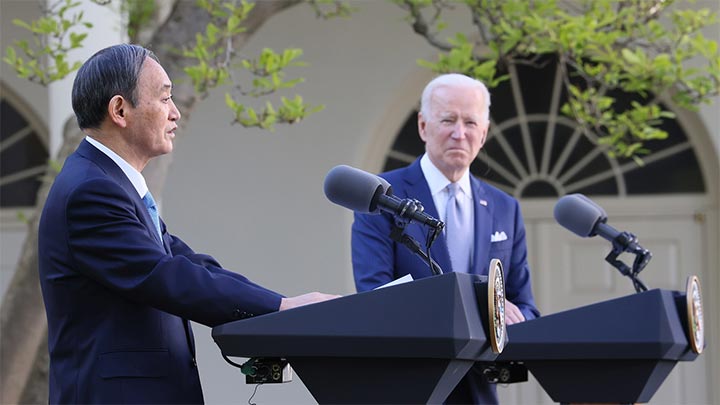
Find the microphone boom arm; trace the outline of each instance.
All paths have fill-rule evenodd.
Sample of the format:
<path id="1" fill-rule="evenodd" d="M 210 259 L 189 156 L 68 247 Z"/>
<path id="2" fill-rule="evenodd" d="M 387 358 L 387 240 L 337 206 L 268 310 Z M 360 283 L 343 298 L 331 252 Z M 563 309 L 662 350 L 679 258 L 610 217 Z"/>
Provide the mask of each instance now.
<path id="1" fill-rule="evenodd" d="M 434 276 L 437 275 L 443 274 L 443 272 L 440 265 L 436 262 L 424 252 L 418 242 L 410 236 L 404 233 L 404 229 L 408 222 L 408 220 L 398 219 L 393 226 L 390 236 L 391 239 L 407 247 L 412 252 L 421 258 L 430 268 Z"/>

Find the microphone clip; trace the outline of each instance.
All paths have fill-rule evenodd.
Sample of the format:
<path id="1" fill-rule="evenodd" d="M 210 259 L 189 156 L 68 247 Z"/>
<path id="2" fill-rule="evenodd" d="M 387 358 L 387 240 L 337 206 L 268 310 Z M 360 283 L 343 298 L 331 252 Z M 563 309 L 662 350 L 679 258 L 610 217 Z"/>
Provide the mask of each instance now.
<path id="1" fill-rule="evenodd" d="M 407 199 L 401 199 L 399 205 L 399 209 L 397 215 L 402 218 L 410 219 L 413 213 L 418 212 L 423 212 L 424 208 L 419 200 L 415 199 L 405 198 Z"/>
<path id="2" fill-rule="evenodd" d="M 630 278 L 637 293 L 649 290 L 637 276 L 645 267 L 649 262 L 652 257 L 651 252 L 639 245 L 636 236 L 628 232 L 620 232 L 616 237 L 612 239 L 612 251 L 606 256 L 605 260 L 619 271 L 621 274 Z M 624 252 L 630 253 L 635 255 L 632 268 L 617 258 Z"/>
<path id="3" fill-rule="evenodd" d="M 443 231 L 445 225 L 442 221 L 438 221 L 424 214 L 424 208 L 421 202 L 416 199 L 406 198 L 400 200 L 398 209 L 395 215 L 399 218 L 408 221 L 417 220 L 418 217 L 425 217 L 431 221 L 421 223 L 433 229 L 437 234 Z"/>
<path id="4" fill-rule="evenodd" d="M 431 233 L 428 237 L 426 251 L 423 251 L 419 243 L 413 238 L 404 232 L 405 228 L 410 222 L 410 218 L 403 218 L 396 216 L 391 230 L 390 237 L 392 240 L 403 245 L 420 258 L 428 265 L 433 275 L 438 275 L 443 274 L 441 267 L 430 255 L 430 247 L 440 232 L 434 228 L 430 231 Z"/>

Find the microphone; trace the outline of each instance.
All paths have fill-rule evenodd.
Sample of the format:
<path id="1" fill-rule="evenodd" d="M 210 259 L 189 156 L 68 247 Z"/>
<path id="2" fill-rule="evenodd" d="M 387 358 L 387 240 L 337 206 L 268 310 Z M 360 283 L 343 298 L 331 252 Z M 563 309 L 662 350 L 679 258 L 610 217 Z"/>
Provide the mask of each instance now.
<path id="1" fill-rule="evenodd" d="M 631 252 L 646 252 L 648 251 L 638 244 L 635 236 L 626 232 L 621 232 L 607 224 L 608 217 L 604 209 L 594 202 L 582 194 L 569 194 L 559 199 L 554 208 L 554 217 L 559 224 L 577 235 L 581 237 L 593 237 L 597 235 L 613 243 L 620 243 L 624 251 Z"/>
<path id="2" fill-rule="evenodd" d="M 334 203 L 360 213 L 378 214 L 382 211 L 426 225 L 439 231 L 444 228 L 444 223 L 423 212 L 423 207 L 417 200 L 401 199 L 392 194 L 392 186 L 383 178 L 346 165 L 340 165 L 331 169 L 326 176 L 324 183 L 324 191 L 327 198 Z"/>
<path id="3" fill-rule="evenodd" d="M 637 277 L 652 258 L 651 252 L 639 245 L 636 236 L 628 232 L 621 232 L 606 223 L 608 218 L 604 209 L 582 194 L 569 194 L 559 199 L 554 208 L 554 217 L 559 224 L 581 237 L 591 237 L 599 235 L 612 243 L 612 250 L 604 259 L 623 274 L 631 279 L 637 293 L 647 291 L 647 287 Z M 635 255 L 632 268 L 617 258 L 624 252 L 628 252 Z"/>

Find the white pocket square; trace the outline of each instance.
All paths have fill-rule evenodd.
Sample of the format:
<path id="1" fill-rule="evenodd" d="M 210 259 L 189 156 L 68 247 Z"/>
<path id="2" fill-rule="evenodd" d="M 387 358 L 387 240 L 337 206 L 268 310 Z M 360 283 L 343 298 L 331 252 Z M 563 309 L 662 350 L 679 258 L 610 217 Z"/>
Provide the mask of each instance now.
<path id="1" fill-rule="evenodd" d="M 496 242 L 500 242 L 502 241 L 507 240 L 507 236 L 505 232 L 504 231 L 498 232 L 497 230 L 495 233 L 491 235 L 491 243 Z"/>

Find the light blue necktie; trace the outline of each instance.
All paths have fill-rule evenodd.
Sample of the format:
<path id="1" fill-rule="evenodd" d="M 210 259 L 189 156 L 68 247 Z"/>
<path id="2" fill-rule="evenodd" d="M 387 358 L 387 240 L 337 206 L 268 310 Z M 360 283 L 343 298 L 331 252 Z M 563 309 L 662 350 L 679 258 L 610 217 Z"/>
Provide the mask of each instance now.
<path id="1" fill-rule="evenodd" d="M 152 219 L 158 234 L 158 235 L 162 241 L 162 236 L 159 218 L 158 210 L 154 199 L 149 190 L 142 199 Z"/>
<path id="2" fill-rule="evenodd" d="M 461 193 L 460 186 L 456 183 L 451 183 L 447 186 L 449 195 L 446 208 L 446 236 L 447 244 L 451 260 L 453 271 L 458 272 L 468 272 L 470 265 L 470 257 L 471 245 L 474 238 L 472 225 L 470 222 L 468 209 L 463 209 L 463 205 L 459 199 L 463 197 L 457 195 Z"/>

